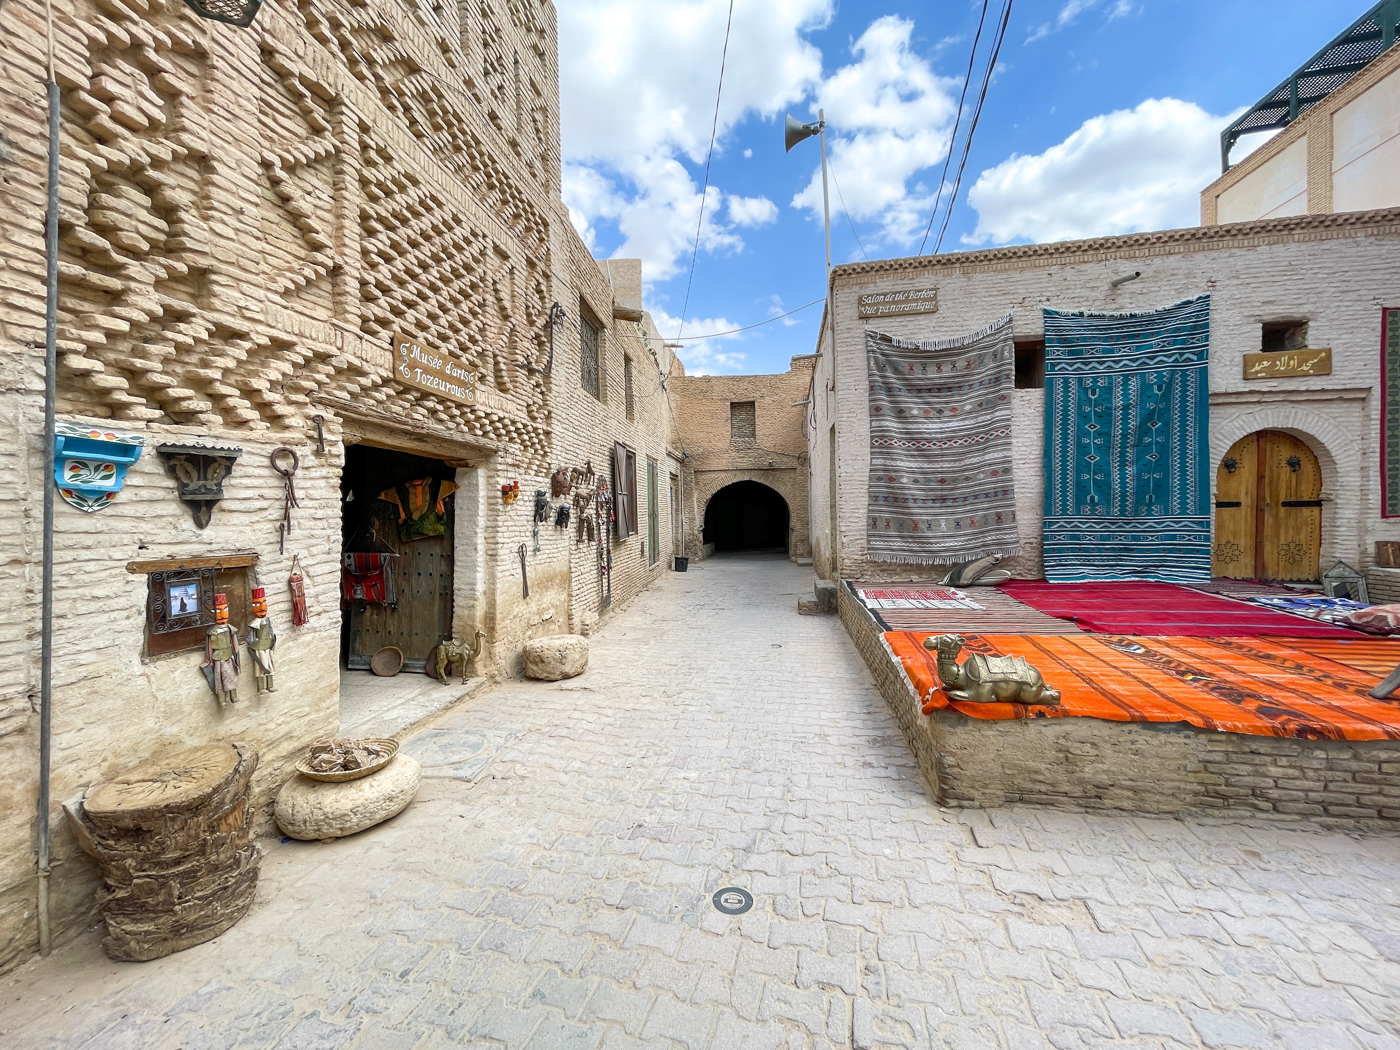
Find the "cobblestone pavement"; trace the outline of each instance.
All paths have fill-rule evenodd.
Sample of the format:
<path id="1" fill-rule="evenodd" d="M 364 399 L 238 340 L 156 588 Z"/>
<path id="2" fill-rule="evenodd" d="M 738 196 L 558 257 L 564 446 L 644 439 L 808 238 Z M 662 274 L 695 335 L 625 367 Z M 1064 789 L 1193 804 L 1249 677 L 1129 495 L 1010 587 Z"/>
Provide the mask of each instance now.
<path id="1" fill-rule="evenodd" d="M 1283 1047 L 1293 1050 L 1399 1048 L 1400 926 L 1397 841 L 1297 828 L 1078 815 L 1031 809 L 942 811 L 930 802 L 889 713 L 835 617 L 797 617 L 794 600 L 810 590 L 810 572 L 780 561 L 738 558 L 706 562 L 664 581 L 620 613 L 595 640 L 590 671 L 565 684 L 503 683 L 441 717 L 412 743 L 431 774 L 414 806 L 386 826 L 334 844 L 269 843 L 259 898 L 251 914 L 217 941 L 147 965 L 110 964 L 91 933 L 0 980 L 0 1046 L 158 1049 L 198 1048 L 636 1050 L 876 1048 Z M 714 889 L 747 886 L 757 901 L 749 914 L 727 918 L 710 904 Z"/>

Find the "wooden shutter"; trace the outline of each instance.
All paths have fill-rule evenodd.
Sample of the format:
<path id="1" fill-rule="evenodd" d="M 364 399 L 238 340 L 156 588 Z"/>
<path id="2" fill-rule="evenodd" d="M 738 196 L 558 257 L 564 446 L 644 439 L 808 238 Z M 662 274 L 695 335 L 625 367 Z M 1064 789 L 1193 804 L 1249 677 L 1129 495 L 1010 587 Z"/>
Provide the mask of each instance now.
<path id="1" fill-rule="evenodd" d="M 625 539 L 637 533 L 637 490 L 635 453 L 620 443 L 615 443 L 613 454 L 613 486 L 614 490 L 616 535 L 620 539 Z"/>

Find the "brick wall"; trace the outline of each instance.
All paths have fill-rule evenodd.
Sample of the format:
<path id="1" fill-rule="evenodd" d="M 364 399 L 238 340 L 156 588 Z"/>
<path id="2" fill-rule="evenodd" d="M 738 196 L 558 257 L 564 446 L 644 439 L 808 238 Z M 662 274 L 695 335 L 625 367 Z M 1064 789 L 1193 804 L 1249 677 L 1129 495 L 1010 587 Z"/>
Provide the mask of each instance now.
<path id="1" fill-rule="evenodd" d="M 486 632 L 479 674 L 514 674 L 526 638 L 592 627 L 598 618 L 597 551 L 543 524 L 535 553 L 530 509 L 555 466 L 592 464 L 606 475 L 614 439 L 638 450 L 644 527 L 646 458 L 662 463 L 662 544 L 669 543 L 670 411 L 656 388 L 671 359 L 650 323 L 617 320 L 614 300 L 636 317 L 642 276 L 635 260 L 612 266 L 621 294 L 576 237 L 559 197 L 558 46 L 553 5 L 541 0 L 468 0 L 436 10 L 397 0 L 355 9 L 328 2 L 263 6 L 251 31 L 201 21 L 184 5 L 127 0 L 55 0 L 58 79 L 62 87 L 58 414 L 144 435 L 147 447 L 114 505 L 91 516 L 58 503 L 52 811 L 56 855 L 53 919 L 59 934 L 80 927 L 91 911 L 92 869 L 75 851 L 56 806 L 92 784 L 171 749 L 217 740 L 251 740 L 263 754 L 255 785 L 262 820 L 298 749 L 338 729 L 340 500 L 346 445 L 362 443 L 444 459 L 457 468 L 453 628 L 459 638 Z M 45 484 L 42 439 L 45 160 L 44 3 L 5 0 L 0 18 L 0 365 L 0 582 L 10 599 L 0 611 L 0 759 L 10 772 L 0 793 L 0 969 L 33 950 L 41 499 Z M 257 699 L 246 666 L 241 704 L 220 711 L 202 681 L 197 653 L 143 658 L 146 582 L 127 561 L 254 552 L 278 630 L 278 693 Z M 197 530 L 153 450 L 159 442 L 211 441 L 243 448 L 209 528 Z M 390 351 L 395 334 L 410 336 L 479 375 L 473 404 L 403 384 Z M 578 391 L 578 299 L 586 298 L 606 328 L 607 392 L 602 405 Z M 664 571 L 666 557 L 641 557 L 644 534 L 615 546 L 614 607 Z M 279 445 L 298 452 L 296 530 L 279 553 L 283 484 L 267 457 Z M 312 621 L 293 628 L 285 582 L 295 553 L 306 578 Z M 629 421 L 620 399 L 623 353 L 633 357 L 639 407 Z M 549 377 L 549 305 L 566 308 Z M 518 479 L 523 498 L 506 508 L 499 485 Z M 531 597 L 522 597 L 518 549 L 525 543 Z M 327 449 L 316 453 L 313 416 L 321 416 Z"/>
<path id="2" fill-rule="evenodd" d="M 711 497 L 727 486 L 747 479 L 767 486 L 783 497 L 789 508 L 789 555 L 793 558 L 811 557 L 808 509 L 808 454 L 804 423 L 810 386 L 815 357 L 804 355 L 793 358 L 788 372 L 774 375 L 711 376 L 680 377 L 672 381 L 677 427 L 685 454 L 686 550 L 690 557 L 703 557 L 702 532 L 706 507 Z M 754 440 L 735 443 L 731 438 L 731 403 L 754 402 L 756 431 Z"/>
<path id="3" fill-rule="evenodd" d="M 1323 476 L 1322 564 L 1342 559 L 1360 568 L 1371 562 L 1374 540 L 1400 538 L 1400 521 L 1381 518 L 1378 443 L 1380 307 L 1396 302 L 1391 274 L 1400 269 L 1400 210 L 1336 216 L 1314 216 L 1087 241 L 999 249 L 919 260 L 848 265 L 836 269 L 836 352 L 817 364 L 815 422 L 811 435 L 813 534 L 819 570 L 830 571 L 829 429 L 837 426 L 839 546 L 841 577 L 878 580 L 909 579 L 909 568 L 867 561 L 865 515 L 869 464 L 867 384 L 862 322 L 857 316 L 857 295 L 904 288 L 938 287 L 940 309 L 933 315 L 884 319 L 878 327 L 904 339 L 932 339 L 966 334 L 1010 311 L 1017 340 L 1043 338 L 1042 308 L 1112 312 L 1153 309 L 1209 292 L 1212 296 L 1210 393 L 1211 479 L 1232 442 L 1258 429 L 1282 429 L 1301 437 L 1318 456 Z M 1038 576 L 1042 509 L 1043 390 L 1015 390 L 1013 405 L 1014 469 L 1023 556 L 1010 565 L 1021 576 Z M 1331 375 L 1245 381 L 1242 356 L 1261 347 L 1260 324 L 1278 319 L 1307 319 L 1309 346 L 1333 349 Z M 1113 290 L 1110 280 L 1135 270 L 1144 276 Z M 826 324 L 818 345 L 830 345 Z"/>
<path id="4" fill-rule="evenodd" d="M 941 804 L 982 807 L 1021 803 L 1085 810 L 1112 810 L 1163 815 L 1226 814 L 1284 820 L 1311 819 L 1327 825 L 1393 827 L 1400 821 L 1400 741 L 1308 741 L 1207 731 L 1185 724 L 1138 724 L 1079 718 L 986 721 L 946 709 L 925 717 L 906 675 L 872 618 L 844 587 L 837 598 L 842 621 L 895 715 L 911 750 Z"/>

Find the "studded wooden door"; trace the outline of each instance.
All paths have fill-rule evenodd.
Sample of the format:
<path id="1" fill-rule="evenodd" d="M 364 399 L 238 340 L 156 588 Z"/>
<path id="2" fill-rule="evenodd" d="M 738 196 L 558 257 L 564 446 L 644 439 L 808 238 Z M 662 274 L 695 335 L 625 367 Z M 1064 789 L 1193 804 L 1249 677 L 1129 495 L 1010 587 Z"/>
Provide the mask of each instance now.
<path id="1" fill-rule="evenodd" d="M 1214 576 L 1286 581 L 1310 581 L 1318 579 L 1321 532 L 1321 472 L 1316 456 L 1303 441 L 1280 431 L 1259 431 L 1240 440 L 1229 451 L 1218 468 L 1213 569 Z"/>
<path id="2" fill-rule="evenodd" d="M 423 671 L 428 654 L 444 638 L 451 638 L 453 567 L 453 500 L 447 500 L 448 534 L 403 542 L 398 536 L 397 508 L 384 501 L 375 501 L 374 512 L 380 531 L 401 553 L 390 561 L 388 571 L 393 573 L 397 602 L 394 607 L 356 603 L 351 610 L 350 641 L 347 664 L 352 669 L 368 669 L 370 658 L 383 646 L 395 646 L 405 654 L 404 670 Z"/>

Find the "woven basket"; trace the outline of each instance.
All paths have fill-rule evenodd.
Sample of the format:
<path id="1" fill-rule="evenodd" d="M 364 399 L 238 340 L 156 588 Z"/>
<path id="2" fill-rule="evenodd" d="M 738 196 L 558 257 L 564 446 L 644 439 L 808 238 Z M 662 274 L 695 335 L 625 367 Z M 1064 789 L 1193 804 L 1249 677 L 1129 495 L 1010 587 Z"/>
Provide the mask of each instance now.
<path id="1" fill-rule="evenodd" d="M 386 746 L 389 750 L 388 755 L 380 761 L 360 769 L 335 772 L 320 772 L 312 770 L 309 765 L 309 756 L 297 762 L 295 767 L 298 773 L 312 780 L 327 782 L 345 782 L 359 779 L 372 774 L 385 766 L 396 756 L 399 746 L 396 740 L 385 738 L 363 738 L 358 742 Z"/>

